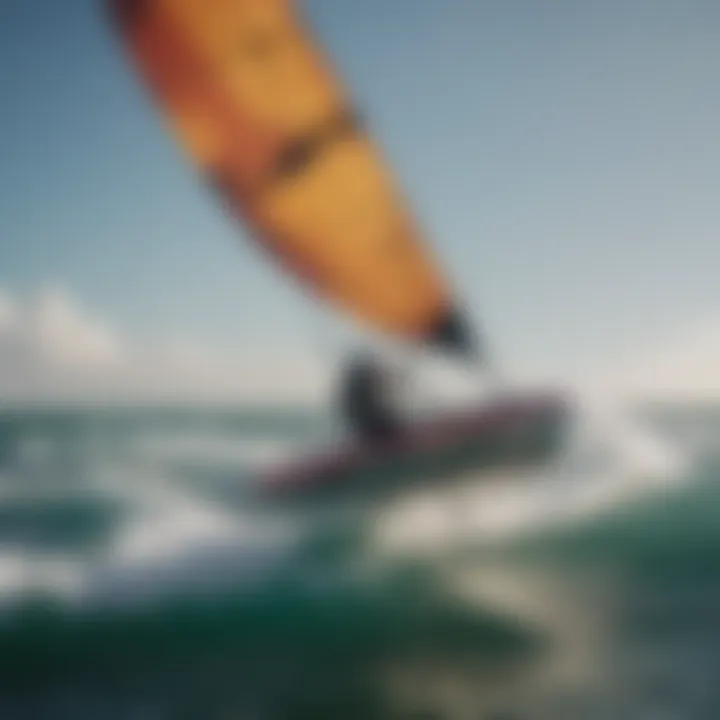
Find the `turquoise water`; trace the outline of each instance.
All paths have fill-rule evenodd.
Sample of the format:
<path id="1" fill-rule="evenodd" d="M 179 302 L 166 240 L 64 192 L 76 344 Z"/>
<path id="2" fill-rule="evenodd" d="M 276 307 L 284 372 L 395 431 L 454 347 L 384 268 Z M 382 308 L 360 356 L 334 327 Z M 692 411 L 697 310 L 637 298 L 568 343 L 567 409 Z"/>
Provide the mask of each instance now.
<path id="1" fill-rule="evenodd" d="M 301 412 L 212 409 L 89 409 L 6 411 L 0 418 L 0 718 L 533 718 L 573 719 L 720 718 L 720 691 L 715 680 L 720 661 L 720 460 L 714 450 L 720 437 L 720 412 L 688 407 L 669 413 L 654 409 L 631 423 L 625 415 L 586 424 L 555 467 L 543 471 L 478 475 L 476 487 L 408 497 L 352 516 L 250 508 L 243 500 L 255 468 L 327 435 L 329 423 Z"/>

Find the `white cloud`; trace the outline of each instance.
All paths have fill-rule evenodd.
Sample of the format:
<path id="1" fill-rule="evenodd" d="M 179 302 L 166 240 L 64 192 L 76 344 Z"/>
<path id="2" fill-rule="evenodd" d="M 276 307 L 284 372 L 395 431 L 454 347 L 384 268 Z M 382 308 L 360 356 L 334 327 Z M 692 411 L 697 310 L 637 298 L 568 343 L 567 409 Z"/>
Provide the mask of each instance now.
<path id="1" fill-rule="evenodd" d="M 255 401 L 283 402 L 298 400 L 329 402 L 343 354 L 289 348 L 281 350 L 220 352 L 197 340 L 170 338 L 152 349 L 132 342 L 86 309 L 67 292 L 57 289 L 44 289 L 26 301 L 0 290 L 0 400 L 33 401 L 105 400 L 134 402 L 169 401 Z M 579 391 L 600 397 L 720 397 L 720 317 L 707 317 L 703 322 L 663 334 L 601 372 L 571 379 Z M 423 355 L 398 353 L 395 362 L 410 369 L 409 388 L 417 405 L 475 402 L 487 387 L 481 373 L 464 372 L 459 364 Z M 386 354 L 392 359 L 393 353 L 385 346 Z M 350 351 L 357 343 L 348 343 Z"/>
<path id="2" fill-rule="evenodd" d="M 298 352 L 289 354 L 236 352 L 226 354 L 213 351 L 200 343 L 169 341 L 159 347 L 150 348 L 133 344 L 103 321 L 95 317 L 67 292 L 55 288 L 42 290 L 24 303 L 0 290 L 0 399 L 16 401 L 75 400 L 151 401 L 156 400 L 278 400 L 319 396 L 323 391 L 324 374 L 318 362 Z"/>
<path id="3" fill-rule="evenodd" d="M 220 352 L 195 339 L 168 338 L 154 347 L 142 346 L 121 335 L 108 324 L 94 316 L 66 291 L 52 288 L 42 290 L 24 303 L 0 292 L 0 328 L 7 328 L 0 336 L 0 399 L 43 401 L 89 399 L 134 402 L 168 401 L 253 401 L 284 402 L 298 400 L 328 403 L 332 398 L 339 369 L 347 354 L 362 346 L 375 346 L 388 360 L 409 371 L 408 395 L 400 399 L 412 407 L 432 406 L 440 402 L 461 404 L 475 401 L 483 389 L 482 377 L 472 372 L 462 372 L 462 364 L 423 353 L 410 353 L 372 335 L 363 342 L 347 339 L 344 352 L 339 348 L 300 351 L 294 348 Z"/>
<path id="4" fill-rule="evenodd" d="M 663 329 L 651 340 L 646 339 L 642 348 L 627 354 L 604 373 L 595 378 L 593 384 L 600 390 L 620 395 L 641 398 L 674 399 L 697 399 L 720 398 L 720 315 L 709 315 L 699 321 L 671 330 Z"/>
<path id="5" fill-rule="evenodd" d="M 55 365 L 84 370 L 102 368 L 117 362 L 122 356 L 120 340 L 112 330 L 99 321 L 91 317 L 77 305 L 67 293 L 58 289 L 50 289 L 42 292 L 36 297 L 27 310 L 23 327 L 30 348 L 35 357 Z"/>

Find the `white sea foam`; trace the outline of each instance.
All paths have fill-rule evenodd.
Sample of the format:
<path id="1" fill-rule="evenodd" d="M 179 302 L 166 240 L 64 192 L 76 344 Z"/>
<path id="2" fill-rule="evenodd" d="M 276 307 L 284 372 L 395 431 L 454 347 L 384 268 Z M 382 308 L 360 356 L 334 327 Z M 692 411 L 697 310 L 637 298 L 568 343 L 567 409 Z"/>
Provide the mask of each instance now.
<path id="1" fill-rule="evenodd" d="M 493 472 L 467 478 L 472 481 L 449 489 L 440 488 L 404 499 L 383 514 L 383 521 L 377 524 L 379 546 L 395 549 L 434 549 L 476 540 L 503 541 L 559 523 L 574 522 L 606 512 L 620 504 L 668 485 L 686 481 L 692 459 L 680 448 L 663 439 L 648 425 L 634 419 L 622 406 L 585 404 L 580 405 L 565 453 L 551 467 L 539 470 Z"/>
<path id="2" fill-rule="evenodd" d="M 128 519 L 117 526 L 108 550 L 90 562 L 81 554 L 58 565 L 49 547 L 45 559 L 39 551 L 31 558 L 22 548 L 6 547 L 0 560 L 0 589 L 5 597 L 40 586 L 68 597 L 72 586 L 85 597 L 128 598 L 134 593 L 142 596 L 241 583 L 289 555 L 304 520 L 299 515 L 291 525 L 286 517 L 259 516 L 236 504 L 230 505 L 181 482 L 172 469 L 191 458 L 208 471 L 235 463 L 240 467 L 253 466 L 295 451 L 295 441 L 278 439 L 239 439 L 209 432 L 193 440 L 184 432 L 151 435 L 144 431 L 132 439 L 136 451 L 107 457 L 106 464 L 95 461 L 88 479 L 95 490 L 128 508 Z M 543 471 L 497 472 L 478 477 L 459 494 L 437 490 L 413 496 L 364 520 L 376 530 L 377 548 L 384 552 L 427 550 L 478 542 L 503 542 L 558 523 L 577 522 L 609 510 L 621 503 L 687 477 L 692 457 L 660 437 L 617 405 L 582 403 L 567 452 L 556 465 Z M 0 503 L 30 492 L 16 477 L 8 476 L 3 484 Z M 43 482 L 31 492 L 41 498 Z M 57 481 L 52 495 L 64 493 Z M 83 485 L 73 482 L 73 495 Z"/>

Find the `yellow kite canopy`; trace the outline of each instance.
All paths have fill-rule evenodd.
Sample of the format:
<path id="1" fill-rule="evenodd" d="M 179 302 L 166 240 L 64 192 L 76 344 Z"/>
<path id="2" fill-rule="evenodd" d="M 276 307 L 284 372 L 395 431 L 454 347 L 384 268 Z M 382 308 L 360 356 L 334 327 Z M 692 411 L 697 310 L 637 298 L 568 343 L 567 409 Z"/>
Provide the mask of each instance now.
<path id="1" fill-rule="evenodd" d="M 289 0 L 110 0 L 113 14 L 128 48 L 189 153 L 218 190 L 230 210 L 250 227 L 259 243 L 314 290 L 375 327 L 395 336 L 462 349 L 469 341 L 454 309 L 450 293 L 428 249 L 424 246 L 376 148 L 355 117 L 344 89 L 334 76 Z"/>

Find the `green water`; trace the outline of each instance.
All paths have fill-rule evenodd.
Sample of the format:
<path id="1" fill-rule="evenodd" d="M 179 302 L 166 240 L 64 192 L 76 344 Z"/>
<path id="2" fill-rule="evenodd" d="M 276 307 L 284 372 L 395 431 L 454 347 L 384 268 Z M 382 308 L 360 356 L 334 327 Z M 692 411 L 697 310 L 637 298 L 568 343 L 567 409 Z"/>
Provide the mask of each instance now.
<path id="1" fill-rule="evenodd" d="M 445 546 L 390 553 L 377 539 L 382 517 L 370 514 L 353 526 L 320 529 L 291 516 L 256 518 L 228 498 L 228 488 L 248 482 L 252 444 L 264 439 L 301 443 L 326 431 L 322 421 L 280 411 L 273 414 L 210 409 L 107 411 L 7 412 L 0 423 L 2 456 L 0 475 L 0 718 L 442 718 L 569 719 L 720 718 L 720 690 L 715 679 L 720 662 L 720 513 L 719 466 L 711 452 L 695 450 L 688 474 L 667 490 L 650 490 L 564 525 L 552 524 L 494 542 L 478 537 Z M 288 537 L 261 539 L 261 530 L 272 523 L 303 528 Z M 187 509 L 202 509 L 205 525 L 181 543 L 193 524 Z M 242 529 L 256 521 L 261 529 L 215 537 L 214 530 L 236 524 Z M 698 419 L 690 414 L 669 429 L 674 434 Z"/>

